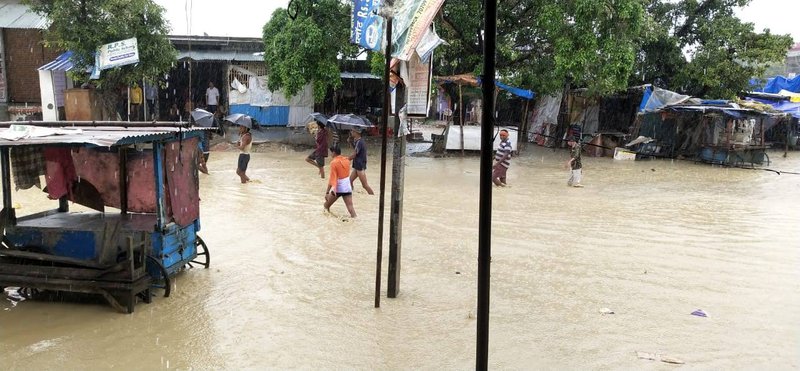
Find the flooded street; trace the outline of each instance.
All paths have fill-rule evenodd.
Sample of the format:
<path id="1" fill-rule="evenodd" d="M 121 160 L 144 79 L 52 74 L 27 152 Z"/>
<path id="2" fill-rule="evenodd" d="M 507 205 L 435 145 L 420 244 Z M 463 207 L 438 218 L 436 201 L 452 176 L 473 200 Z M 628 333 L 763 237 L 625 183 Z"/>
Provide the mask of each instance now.
<path id="1" fill-rule="evenodd" d="M 386 220 L 381 308 L 373 309 L 378 197 L 367 195 L 357 182 L 354 203 L 359 217 L 352 221 L 322 212 L 325 183 L 304 160 L 309 151 L 277 146 L 273 151 L 253 154 L 248 173 L 255 183 L 241 185 L 235 173 L 237 152 L 211 152 L 210 175 L 201 175 L 201 235 L 211 251 L 211 269 L 191 269 L 177 275 L 171 297 L 138 304 L 133 315 L 120 314 L 104 304 L 0 300 L 0 369 L 255 369 L 259 368 L 358 369 L 473 369 L 475 364 L 479 157 L 407 157 L 400 297 L 385 298 L 388 246 L 389 181 L 387 185 Z M 584 157 L 584 189 L 567 188 L 566 151 L 527 146 L 508 171 L 510 188 L 494 189 L 489 367 L 497 369 L 674 369 L 675 365 L 637 358 L 636 351 L 663 354 L 683 360 L 689 369 L 797 369 L 800 361 L 800 176 L 708 166 L 684 161 L 623 161 Z M 57 207 L 36 189 L 14 194 L 24 216 L 33 207 Z M 794 151 L 787 160 L 771 152 L 772 169 L 800 172 L 800 153 Z M 367 172 L 372 188 L 379 190 L 379 148 L 372 147 Z M 339 216 L 347 213 L 341 200 L 331 208 Z M 689 314 L 697 309 L 706 311 L 707 319 Z M 610 308 L 615 314 L 601 314 L 600 308 Z"/>

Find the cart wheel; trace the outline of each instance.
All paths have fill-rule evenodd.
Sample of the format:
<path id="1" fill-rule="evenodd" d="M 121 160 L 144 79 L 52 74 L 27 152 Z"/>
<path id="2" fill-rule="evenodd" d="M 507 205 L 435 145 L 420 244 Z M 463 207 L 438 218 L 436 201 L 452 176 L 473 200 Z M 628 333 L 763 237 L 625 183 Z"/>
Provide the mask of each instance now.
<path id="1" fill-rule="evenodd" d="M 196 243 L 197 255 L 194 260 L 193 260 L 186 264 L 190 267 L 194 267 L 193 263 L 199 265 L 207 269 L 210 265 L 210 254 L 207 246 L 200 236 L 196 236 Z"/>
<path id="2" fill-rule="evenodd" d="M 151 287 L 162 288 L 165 290 L 164 297 L 169 297 L 171 292 L 171 280 L 167 271 L 159 260 L 149 255 L 146 256 L 151 262 L 157 266 L 161 274 L 161 281 L 163 281 L 163 286 L 156 283 L 151 285 Z"/>

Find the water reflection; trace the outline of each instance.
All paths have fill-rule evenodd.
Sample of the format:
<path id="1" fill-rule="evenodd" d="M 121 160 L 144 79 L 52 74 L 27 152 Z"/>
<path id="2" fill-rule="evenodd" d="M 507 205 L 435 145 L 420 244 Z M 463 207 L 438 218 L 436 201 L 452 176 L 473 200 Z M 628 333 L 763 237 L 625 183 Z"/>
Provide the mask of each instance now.
<path id="1" fill-rule="evenodd" d="M 306 152 L 288 149 L 254 154 L 250 166 L 254 183 L 241 185 L 235 176 L 236 153 L 211 153 L 209 176 L 202 176 L 201 234 L 211 250 L 211 269 L 181 273 L 172 297 L 138 305 L 133 315 L 121 315 L 102 305 L 29 301 L 0 303 L 0 369 L 89 368 L 119 367 L 153 369 L 297 367 L 374 369 L 423 368 L 465 369 L 474 367 L 475 299 L 477 273 L 478 157 L 408 158 L 406 169 L 405 210 L 400 298 L 383 300 L 382 309 L 372 309 L 378 199 L 358 187 L 353 198 L 360 217 L 348 223 L 322 212 L 325 184 L 304 161 Z M 494 190 L 490 365 L 494 368 L 637 368 L 654 366 L 636 357 L 636 351 L 659 352 L 682 358 L 689 366 L 701 368 L 748 368 L 755 364 L 784 369 L 800 366 L 800 284 L 799 231 L 800 177 L 671 161 L 619 162 L 603 158 L 584 158 L 584 189 L 567 188 L 566 152 L 534 147 L 514 159 L 508 174 L 509 188 Z M 14 197 L 24 211 L 47 204 L 37 192 L 24 192 Z M 793 152 L 787 160 L 774 154 L 772 168 L 800 171 L 800 162 Z M 378 149 L 370 150 L 368 176 L 377 185 L 379 174 Z M 689 315 L 699 307 L 710 314 L 707 319 Z M 335 204 L 334 213 L 346 215 L 343 204 Z M 600 308 L 612 308 L 614 315 L 601 315 Z"/>

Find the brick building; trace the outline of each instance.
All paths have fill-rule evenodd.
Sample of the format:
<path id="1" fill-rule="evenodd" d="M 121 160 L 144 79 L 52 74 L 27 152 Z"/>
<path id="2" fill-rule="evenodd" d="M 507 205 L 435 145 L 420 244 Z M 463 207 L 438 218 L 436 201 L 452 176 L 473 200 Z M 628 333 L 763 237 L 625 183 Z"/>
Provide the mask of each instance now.
<path id="1" fill-rule="evenodd" d="M 7 0 L 0 3 L 0 120 L 5 120 L 21 118 L 34 118 L 41 114 L 41 98 L 39 86 L 39 80 L 37 68 L 57 57 L 59 52 L 44 47 L 42 30 L 47 27 L 47 20 L 42 16 L 32 13 L 28 8 L 17 0 Z"/>

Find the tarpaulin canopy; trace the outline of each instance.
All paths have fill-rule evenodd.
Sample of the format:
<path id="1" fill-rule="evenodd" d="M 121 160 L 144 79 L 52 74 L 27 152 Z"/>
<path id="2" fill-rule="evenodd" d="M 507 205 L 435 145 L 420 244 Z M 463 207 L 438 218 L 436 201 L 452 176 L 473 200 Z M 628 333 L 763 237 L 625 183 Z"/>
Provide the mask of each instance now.
<path id="1" fill-rule="evenodd" d="M 449 83 L 454 83 L 460 85 L 481 86 L 481 78 L 470 74 L 458 74 L 460 75 L 442 76 L 433 77 L 435 81 L 440 84 Z M 510 86 L 497 81 L 495 83 L 498 88 L 505 90 L 513 94 L 526 99 L 532 99 L 536 96 L 533 91 Z"/>
<path id="2" fill-rule="evenodd" d="M 751 101 L 759 102 L 770 106 L 774 109 L 781 112 L 792 115 L 794 117 L 800 119 L 800 102 L 793 102 L 786 100 L 775 101 L 775 100 L 756 97 L 748 97 L 747 99 Z"/>
<path id="3" fill-rule="evenodd" d="M 786 90 L 795 93 L 800 93 L 800 75 L 790 79 L 783 76 L 778 76 L 768 79 L 765 85 L 761 87 L 757 80 L 751 80 L 751 84 L 755 87 L 754 91 L 776 94 L 780 93 L 781 90 Z"/>

